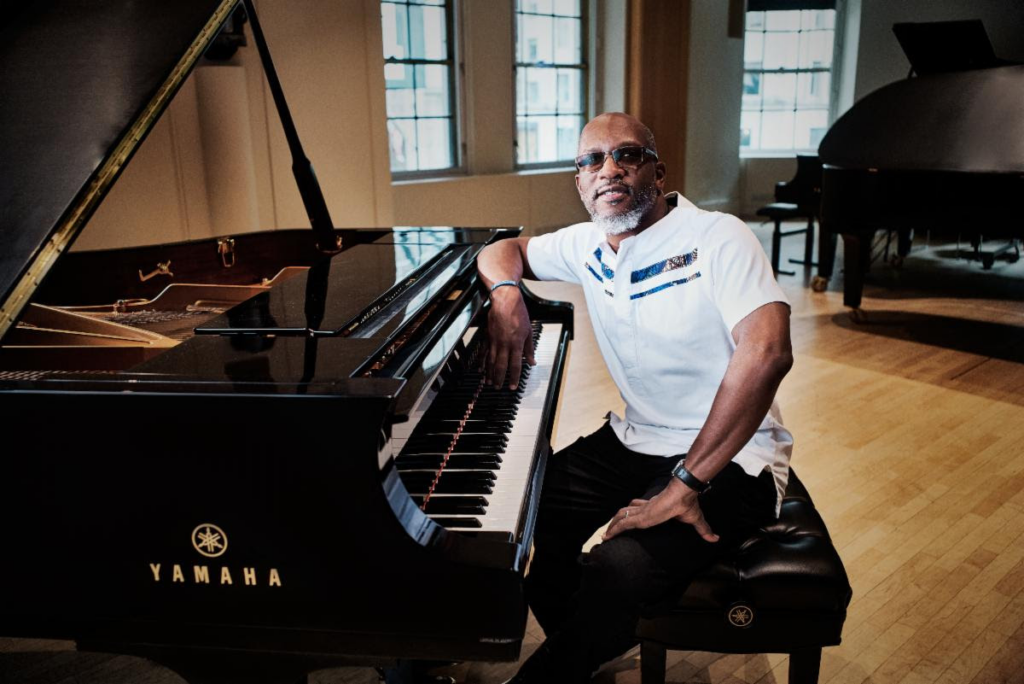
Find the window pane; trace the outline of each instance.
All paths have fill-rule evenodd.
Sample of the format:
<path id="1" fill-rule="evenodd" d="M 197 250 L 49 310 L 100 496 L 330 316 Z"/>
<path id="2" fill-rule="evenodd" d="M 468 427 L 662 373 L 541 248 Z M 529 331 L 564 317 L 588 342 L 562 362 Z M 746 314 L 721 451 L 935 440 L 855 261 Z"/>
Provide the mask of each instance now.
<path id="1" fill-rule="evenodd" d="M 799 32 L 783 32 L 781 33 L 765 33 L 764 68 L 769 70 L 782 68 L 789 69 L 798 67 L 799 41 Z"/>
<path id="2" fill-rule="evenodd" d="M 830 68 L 832 64 L 832 58 L 834 38 L 834 31 L 809 31 L 801 34 L 799 68 Z"/>
<path id="3" fill-rule="evenodd" d="M 762 105 L 762 85 L 763 75 L 760 73 L 749 73 L 744 73 L 744 82 L 742 104 L 743 110 L 750 110 L 761 109 Z"/>
<path id="4" fill-rule="evenodd" d="M 565 16 L 580 17 L 580 0 L 554 0 L 553 8 L 553 12 L 558 15 Z"/>
<path id="5" fill-rule="evenodd" d="M 762 115 L 761 149 L 793 149 L 794 111 L 765 111 Z"/>
<path id="6" fill-rule="evenodd" d="M 408 14 L 406 7 L 388 3 L 382 3 L 381 9 L 382 17 L 382 33 L 384 58 L 390 58 L 405 59 L 409 57 L 407 24 Z"/>
<path id="7" fill-rule="evenodd" d="M 532 120 L 525 117 L 517 117 L 517 138 L 516 143 L 517 157 L 516 164 L 523 164 L 528 163 L 536 157 L 536 153 L 534 141 L 534 137 L 531 130 L 532 126 Z"/>
<path id="8" fill-rule="evenodd" d="M 415 115 L 414 105 L 413 90 L 409 88 L 402 88 L 394 89 L 390 88 L 386 90 L 387 114 L 388 118 L 401 117 L 411 117 Z M 404 65 L 386 65 L 402 67 Z"/>
<path id="9" fill-rule="evenodd" d="M 836 10 L 805 10 L 801 12 L 801 28 L 806 30 L 813 29 L 835 29 Z"/>
<path id="10" fill-rule="evenodd" d="M 516 112 L 518 116 L 526 113 L 527 105 L 527 96 L 526 77 L 527 69 L 521 68 L 516 70 Z"/>
<path id="11" fill-rule="evenodd" d="M 744 67 L 747 69 L 757 69 L 761 68 L 763 60 L 764 44 L 764 33 L 747 32 L 744 46 Z"/>
<path id="12" fill-rule="evenodd" d="M 546 63 L 553 63 L 553 48 L 552 41 L 553 19 L 549 17 L 523 15 L 522 22 L 523 31 L 521 35 L 522 44 L 520 50 L 523 62 L 535 63 L 539 62 Z"/>
<path id="13" fill-rule="evenodd" d="M 521 0 L 520 11 L 525 12 L 547 14 L 551 14 L 553 9 L 552 0 Z"/>
<path id="14" fill-rule="evenodd" d="M 575 159 L 580 134 L 582 129 L 582 116 L 559 116 L 557 123 L 557 149 L 555 159 Z"/>
<path id="15" fill-rule="evenodd" d="M 748 149 L 759 150 L 761 112 L 757 111 L 743 111 L 741 114 L 740 136 L 741 140 L 741 150 Z"/>
<path id="16" fill-rule="evenodd" d="M 449 121 L 445 119 L 421 119 L 417 121 L 419 169 L 437 169 L 452 166 Z"/>
<path id="17" fill-rule="evenodd" d="M 769 11 L 765 13 L 766 30 L 771 31 L 794 31 L 800 29 L 801 25 L 801 13 L 798 9 L 794 11 Z"/>
<path id="18" fill-rule="evenodd" d="M 561 64 L 576 64 L 582 60 L 582 51 L 580 31 L 580 21 L 575 19 L 554 19 L 554 62 Z"/>
<path id="19" fill-rule="evenodd" d="M 583 113 L 581 106 L 583 99 L 582 71 L 575 69 L 558 69 L 557 74 L 557 90 L 558 94 L 557 109 L 558 113 Z"/>
<path id="20" fill-rule="evenodd" d="M 828 110 L 809 110 L 796 112 L 796 127 L 794 145 L 795 149 L 816 149 L 828 128 Z"/>
<path id="21" fill-rule="evenodd" d="M 411 120 L 389 120 L 387 123 L 391 164 L 391 172 L 413 170 L 417 169 L 415 130 L 415 122 Z"/>
<path id="22" fill-rule="evenodd" d="M 527 113 L 532 114 L 547 114 L 556 112 L 557 92 L 556 70 L 548 68 L 525 68 L 526 73 Z"/>
<path id="23" fill-rule="evenodd" d="M 444 7 L 411 6 L 409 9 L 410 57 L 420 59 L 443 60 L 447 55 L 445 15 Z"/>
<path id="24" fill-rule="evenodd" d="M 831 76 L 829 72 L 798 73 L 797 100 L 797 106 L 801 108 L 812 107 L 828 108 L 830 98 Z"/>
<path id="25" fill-rule="evenodd" d="M 796 90 L 797 74 L 789 73 L 780 74 L 763 73 L 764 89 L 763 102 L 764 109 L 794 109 L 796 105 Z"/>
<path id="26" fill-rule="evenodd" d="M 534 151 L 535 156 L 528 161 L 541 163 L 557 161 L 558 143 L 558 118 L 554 116 L 539 116 L 537 117 L 530 117 L 529 121 L 531 125 L 531 147 Z"/>
<path id="27" fill-rule="evenodd" d="M 448 69 L 445 65 L 417 65 L 416 70 L 416 112 L 418 116 L 447 116 L 449 112 Z"/>
<path id="28" fill-rule="evenodd" d="M 748 31 L 757 30 L 763 30 L 765 21 L 765 12 L 747 12 L 746 17 L 746 28 Z"/>

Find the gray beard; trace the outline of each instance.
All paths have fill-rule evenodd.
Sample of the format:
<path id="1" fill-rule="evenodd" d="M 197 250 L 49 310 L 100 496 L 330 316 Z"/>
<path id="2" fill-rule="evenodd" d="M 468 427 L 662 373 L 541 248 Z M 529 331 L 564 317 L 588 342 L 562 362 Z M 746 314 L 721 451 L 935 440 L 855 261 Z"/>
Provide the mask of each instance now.
<path id="1" fill-rule="evenodd" d="M 612 216 L 603 216 L 599 215 L 589 207 L 588 208 L 593 223 L 604 231 L 607 236 L 614 236 L 635 230 L 645 215 L 654 205 L 656 197 L 655 187 L 651 185 L 640 190 L 636 196 L 636 206 L 626 213 Z"/>

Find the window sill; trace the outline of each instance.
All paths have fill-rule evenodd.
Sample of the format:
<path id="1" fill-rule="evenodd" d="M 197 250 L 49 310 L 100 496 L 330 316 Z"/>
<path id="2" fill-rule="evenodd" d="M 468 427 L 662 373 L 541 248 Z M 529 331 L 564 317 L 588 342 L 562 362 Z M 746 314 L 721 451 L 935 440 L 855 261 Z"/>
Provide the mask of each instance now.
<path id="1" fill-rule="evenodd" d="M 559 167 L 529 168 L 491 173 L 470 174 L 464 171 L 449 172 L 444 174 L 408 176 L 393 179 L 391 183 L 392 187 L 398 187 L 418 184 L 463 182 L 472 179 L 508 177 L 512 178 L 533 176 L 575 174 L 575 167 L 560 166 Z"/>
<path id="2" fill-rule="evenodd" d="M 764 150 L 740 152 L 739 159 L 792 159 L 799 155 L 817 155 L 817 149 L 807 149 L 805 150 Z"/>

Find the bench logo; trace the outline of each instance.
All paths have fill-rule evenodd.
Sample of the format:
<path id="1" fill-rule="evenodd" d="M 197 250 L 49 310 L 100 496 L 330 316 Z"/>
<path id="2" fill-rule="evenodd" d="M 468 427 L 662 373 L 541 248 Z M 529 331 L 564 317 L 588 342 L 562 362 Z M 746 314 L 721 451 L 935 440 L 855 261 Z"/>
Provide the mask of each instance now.
<path id="1" fill-rule="evenodd" d="M 215 585 L 282 587 L 281 573 L 275 568 L 263 569 L 252 567 L 232 567 L 225 565 L 218 567 L 194 564 L 189 569 L 188 564 L 176 563 L 170 565 L 169 576 L 163 563 L 150 563 L 149 568 L 154 582 Z M 203 523 L 194 528 L 191 535 L 191 544 L 198 553 L 208 558 L 217 558 L 224 555 L 228 547 L 227 535 L 219 526 L 209 523 Z"/>
<path id="2" fill-rule="evenodd" d="M 227 548 L 227 538 L 222 529 L 215 525 L 209 524 L 203 524 L 196 527 L 192 534 L 192 541 L 193 545 L 198 552 L 203 555 L 211 558 L 215 558 L 223 555 Z"/>

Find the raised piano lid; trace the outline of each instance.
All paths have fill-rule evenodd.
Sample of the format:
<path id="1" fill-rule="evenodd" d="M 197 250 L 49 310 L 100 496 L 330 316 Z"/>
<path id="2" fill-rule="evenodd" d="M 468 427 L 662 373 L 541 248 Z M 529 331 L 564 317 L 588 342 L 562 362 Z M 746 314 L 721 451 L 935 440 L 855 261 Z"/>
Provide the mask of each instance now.
<path id="1" fill-rule="evenodd" d="M 891 83 L 864 97 L 834 123 L 820 143 L 819 155 L 824 165 L 847 169 L 963 172 L 976 173 L 1024 173 L 1024 65 L 929 75 Z"/>
<path id="2" fill-rule="evenodd" d="M 122 0 L 96 3 L 83 0 L 45 0 L 18 4 L 0 30 L 0 155 L 5 169 L 0 189 L 0 338 L 14 322 L 60 254 L 69 247 L 229 15 L 236 0 Z"/>

